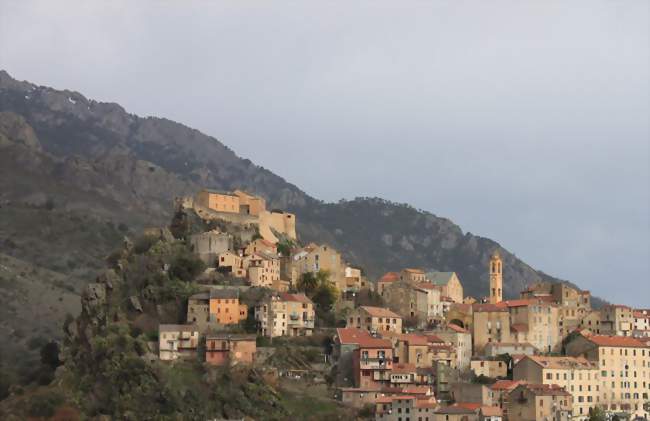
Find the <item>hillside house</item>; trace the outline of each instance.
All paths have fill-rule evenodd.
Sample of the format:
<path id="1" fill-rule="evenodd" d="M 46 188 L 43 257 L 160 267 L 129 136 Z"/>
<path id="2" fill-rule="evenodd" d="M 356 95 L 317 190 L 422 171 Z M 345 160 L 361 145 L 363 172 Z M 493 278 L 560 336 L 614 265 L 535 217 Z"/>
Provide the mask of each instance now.
<path id="1" fill-rule="evenodd" d="M 193 325 L 161 324 L 159 327 L 159 359 L 165 361 L 172 361 L 181 358 L 195 358 L 199 340 L 199 332 L 197 327 Z"/>
<path id="2" fill-rule="evenodd" d="M 455 272 L 437 272 L 428 272 L 426 275 L 427 280 L 433 284 L 439 286 L 441 289 L 441 297 L 448 297 L 455 303 L 463 303 L 464 293 L 462 283 Z"/>
<path id="3" fill-rule="evenodd" d="M 256 336 L 244 334 L 226 334 L 207 335 L 206 340 L 206 363 L 213 365 L 235 365 L 240 363 L 247 364 L 253 364 L 256 351 Z"/>
<path id="4" fill-rule="evenodd" d="M 361 328 L 373 333 L 380 332 L 389 332 L 402 333 L 402 318 L 391 310 L 382 307 L 362 306 L 350 312 L 346 327 Z"/>

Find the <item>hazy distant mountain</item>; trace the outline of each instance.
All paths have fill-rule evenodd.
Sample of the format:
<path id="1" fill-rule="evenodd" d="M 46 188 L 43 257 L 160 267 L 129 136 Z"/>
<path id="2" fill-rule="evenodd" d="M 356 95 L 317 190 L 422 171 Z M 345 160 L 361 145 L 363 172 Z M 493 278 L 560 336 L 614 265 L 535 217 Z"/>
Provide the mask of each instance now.
<path id="1" fill-rule="evenodd" d="M 386 271 L 409 267 L 458 272 L 469 295 L 482 296 L 487 294 L 487 260 L 492 251 L 498 248 L 505 262 L 504 285 L 506 296 L 513 297 L 527 284 L 542 279 L 555 280 L 532 268 L 492 240 L 467 233 L 448 219 L 376 198 L 363 198 L 335 203 L 325 203 L 313 198 L 279 176 L 240 157 L 216 139 L 178 123 L 160 118 L 143 118 L 127 113 L 120 105 L 89 100 L 74 91 L 61 91 L 15 80 L 4 71 L 0 71 L 0 176 L 0 201 L 4 217 L 16 218 L 18 208 L 29 205 L 33 212 L 20 218 L 33 218 L 30 231 L 0 231 L 0 251 L 51 269 L 80 276 L 91 273 L 98 260 L 121 240 L 120 232 L 132 232 L 146 225 L 161 224 L 168 222 L 173 198 L 206 187 L 221 189 L 242 188 L 265 196 L 271 207 L 287 209 L 297 214 L 299 235 L 302 241 L 326 242 L 341 250 L 352 264 L 360 265 L 372 279 Z M 95 239 L 78 239 L 78 234 L 64 230 L 45 242 L 36 239 L 39 230 L 56 230 L 56 226 L 44 226 L 43 214 L 86 218 L 87 224 L 107 226 L 113 231 Z M 33 243 L 40 243 L 39 253 L 34 253 Z"/>

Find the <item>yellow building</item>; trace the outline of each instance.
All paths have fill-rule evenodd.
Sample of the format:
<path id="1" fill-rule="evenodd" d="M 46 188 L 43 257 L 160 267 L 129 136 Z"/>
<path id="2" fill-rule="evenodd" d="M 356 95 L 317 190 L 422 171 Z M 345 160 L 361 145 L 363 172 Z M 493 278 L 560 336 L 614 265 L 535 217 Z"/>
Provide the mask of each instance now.
<path id="1" fill-rule="evenodd" d="M 240 200 L 238 196 L 234 194 L 226 192 L 206 189 L 203 189 L 197 193 L 195 200 L 199 205 L 217 212 L 236 213 L 240 213 Z"/>
<path id="2" fill-rule="evenodd" d="M 643 404 L 649 401 L 650 385 L 650 347 L 636 338 L 624 336 L 588 335 L 582 334 L 572 338 L 566 346 L 566 354 L 574 356 L 581 356 L 598 364 L 600 384 L 600 404 L 607 410 L 628 412 L 636 416 L 644 417 L 650 415 L 644 410 Z"/>
<path id="3" fill-rule="evenodd" d="M 518 361 L 513 368 L 513 381 L 524 381 L 535 384 L 558 385 L 573 395 L 573 420 L 586 420 L 589 416 L 589 409 L 600 405 L 600 385 L 598 364 L 581 357 L 559 356 L 555 357 L 545 356 L 527 356 Z"/>
<path id="4" fill-rule="evenodd" d="M 492 304 L 500 303 L 503 299 L 503 286 L 502 265 L 502 261 L 498 252 L 495 251 L 492 255 L 489 264 L 489 278 L 490 282 L 489 301 Z"/>
<path id="5" fill-rule="evenodd" d="M 244 255 L 250 255 L 254 254 L 258 252 L 264 252 L 273 254 L 277 254 L 277 248 L 276 244 L 270 241 L 266 240 L 262 238 L 258 238 L 247 245 L 244 250 Z"/>
<path id="6" fill-rule="evenodd" d="M 418 269 L 408 268 L 404 268 L 400 273 L 400 280 L 406 282 L 413 284 L 417 284 L 423 282 L 425 282 L 426 278 L 424 271 Z"/>
<path id="7" fill-rule="evenodd" d="M 246 277 L 246 269 L 243 264 L 243 258 L 233 252 L 228 251 L 219 254 L 217 261 L 217 267 L 219 271 L 224 273 L 228 273 L 236 277 Z"/>
<path id="8" fill-rule="evenodd" d="M 266 202 L 262 197 L 251 195 L 247 193 L 240 190 L 235 190 L 233 193 L 234 196 L 238 197 L 239 201 L 239 207 L 238 212 L 249 215 L 258 216 L 266 210 Z"/>
<path id="9" fill-rule="evenodd" d="M 226 325 L 231 324 L 236 324 L 246 319 L 248 313 L 248 309 L 246 305 L 239 302 L 239 291 L 236 289 L 210 289 L 210 296 L 209 308 L 210 316 L 210 320 L 217 323 Z"/>
<path id="10" fill-rule="evenodd" d="M 258 252 L 245 258 L 246 263 L 243 265 L 247 267 L 247 274 L 250 285 L 256 287 L 263 287 L 272 288 L 274 284 L 277 284 L 280 279 L 280 261 L 278 257 L 264 252 Z"/>
<path id="11" fill-rule="evenodd" d="M 315 273 L 321 270 L 327 271 L 330 277 L 330 281 L 336 286 L 339 291 L 345 291 L 346 285 L 345 270 L 346 266 L 339 252 L 329 246 L 311 243 L 301 249 L 296 251 L 292 256 L 289 263 L 291 266 L 291 273 L 294 278 L 291 282 L 296 285 L 301 275 L 305 273 L 311 272 Z"/>
<path id="12" fill-rule="evenodd" d="M 371 332 L 389 332 L 402 333 L 402 319 L 400 316 L 388 309 L 379 307 L 361 306 L 351 312 L 348 319 L 346 327 L 364 329 Z"/>

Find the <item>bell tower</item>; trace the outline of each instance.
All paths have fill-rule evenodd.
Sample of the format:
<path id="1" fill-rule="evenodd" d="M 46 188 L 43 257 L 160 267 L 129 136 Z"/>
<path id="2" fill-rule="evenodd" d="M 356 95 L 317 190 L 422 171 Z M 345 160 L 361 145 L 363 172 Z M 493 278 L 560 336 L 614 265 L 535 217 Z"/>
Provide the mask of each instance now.
<path id="1" fill-rule="evenodd" d="M 490 258 L 489 267 L 490 290 L 489 299 L 489 303 L 495 304 L 502 301 L 503 293 L 502 286 L 503 282 L 502 273 L 502 261 L 497 251 L 495 251 Z"/>

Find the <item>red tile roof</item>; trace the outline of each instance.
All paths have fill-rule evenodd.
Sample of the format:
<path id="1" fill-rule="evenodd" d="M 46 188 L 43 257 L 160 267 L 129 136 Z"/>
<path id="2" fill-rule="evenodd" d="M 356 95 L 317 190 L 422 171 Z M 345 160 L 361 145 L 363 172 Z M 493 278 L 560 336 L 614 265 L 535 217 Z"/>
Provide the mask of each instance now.
<path id="1" fill-rule="evenodd" d="M 639 347 L 643 348 L 648 346 L 636 338 L 624 336 L 593 335 L 585 336 L 588 340 L 595 344 L 599 346 L 612 347 Z"/>
<path id="2" fill-rule="evenodd" d="M 554 384 L 546 385 L 548 384 L 531 384 L 525 383 L 520 385 L 530 391 L 535 395 L 540 396 L 570 396 L 572 395 L 562 387 L 558 385 Z"/>
<path id="3" fill-rule="evenodd" d="M 490 417 L 498 417 L 502 416 L 502 409 L 497 406 L 481 406 L 480 411 L 483 416 Z"/>
<path id="4" fill-rule="evenodd" d="M 426 346 L 428 343 L 428 336 L 425 336 L 411 333 L 409 334 L 400 334 L 398 337 L 399 340 L 406 342 L 411 346 Z"/>
<path id="5" fill-rule="evenodd" d="M 309 304 L 313 304 L 313 303 L 306 295 L 301 293 L 297 294 L 291 294 L 282 292 L 278 294 L 281 300 L 284 301 L 299 302 Z"/>
<path id="6" fill-rule="evenodd" d="M 370 316 L 375 317 L 380 317 L 397 318 L 401 319 L 401 316 L 398 315 L 390 310 L 386 308 L 380 307 L 362 306 L 358 308 L 360 308 L 367 312 Z"/>
<path id="7" fill-rule="evenodd" d="M 358 344 L 361 338 L 369 338 L 371 337 L 370 333 L 366 330 L 357 328 L 337 328 L 337 335 L 341 344 Z"/>
<path id="8" fill-rule="evenodd" d="M 418 399 L 415 403 L 416 408 L 426 408 L 433 409 L 437 408 L 438 404 L 433 400 L 429 400 Z"/>
<path id="9" fill-rule="evenodd" d="M 511 390 L 513 389 L 520 384 L 524 383 L 523 381 L 503 380 L 498 380 L 490 386 L 489 385 L 490 389 L 495 390 Z"/>
<path id="10" fill-rule="evenodd" d="M 390 349 L 392 352 L 392 344 L 390 340 L 377 338 L 371 336 L 366 338 L 362 337 L 358 338 L 358 342 L 359 348 L 373 348 Z"/>
<path id="11" fill-rule="evenodd" d="M 417 284 L 416 287 L 422 289 L 426 289 L 430 290 L 439 289 L 438 286 L 435 285 L 429 282 L 424 282 Z"/>
<path id="12" fill-rule="evenodd" d="M 399 274 L 395 272 L 388 272 L 382 276 L 378 281 L 379 282 L 393 282 L 399 280 Z"/>
<path id="13" fill-rule="evenodd" d="M 467 402 L 459 402 L 454 404 L 454 406 L 456 406 L 470 410 L 474 411 L 480 408 L 482 405 L 481 403 Z"/>
<path id="14" fill-rule="evenodd" d="M 450 323 L 446 326 L 450 329 L 456 332 L 461 333 L 467 333 L 468 331 L 457 325 L 453 323 Z"/>
<path id="15" fill-rule="evenodd" d="M 391 372 L 395 374 L 399 374 L 416 373 L 416 368 L 414 364 L 406 363 L 395 363 L 394 362 L 393 367 Z"/>

